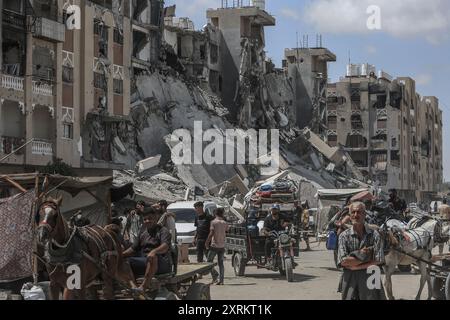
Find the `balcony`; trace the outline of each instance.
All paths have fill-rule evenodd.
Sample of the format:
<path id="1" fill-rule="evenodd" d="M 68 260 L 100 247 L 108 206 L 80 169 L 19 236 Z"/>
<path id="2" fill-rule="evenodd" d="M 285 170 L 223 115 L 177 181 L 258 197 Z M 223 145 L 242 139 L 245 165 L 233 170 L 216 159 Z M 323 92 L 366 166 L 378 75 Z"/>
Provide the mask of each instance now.
<path id="1" fill-rule="evenodd" d="M 45 83 L 38 81 L 33 81 L 33 92 L 34 94 L 38 94 L 46 96 L 53 96 L 53 85 Z"/>
<path id="2" fill-rule="evenodd" d="M 24 91 L 24 79 L 20 77 L 11 76 L 9 75 L 3 74 L 1 78 L 1 85 L 3 88 L 16 90 L 19 91 Z"/>
<path id="3" fill-rule="evenodd" d="M 59 42 L 65 42 L 65 25 L 57 21 L 47 19 L 39 16 L 36 20 L 34 27 L 33 32 L 36 37 L 40 37 L 54 41 Z"/>
<path id="4" fill-rule="evenodd" d="M 1 153 L 5 154 L 6 155 L 13 153 L 12 152 L 25 144 L 25 139 L 21 138 L 14 137 L 2 136 L 1 139 L 1 150 L 0 148 Z M 14 154 L 19 155 L 23 154 L 23 148 Z"/>
<path id="5" fill-rule="evenodd" d="M 42 155 L 53 156 L 53 144 L 49 141 L 45 140 L 35 139 L 32 143 L 32 154 L 35 155 Z"/>
<path id="6" fill-rule="evenodd" d="M 3 17 L 3 23 L 8 25 L 22 29 L 25 29 L 26 24 L 26 20 L 25 16 L 15 12 L 5 9 L 4 8 L 2 13 Z"/>

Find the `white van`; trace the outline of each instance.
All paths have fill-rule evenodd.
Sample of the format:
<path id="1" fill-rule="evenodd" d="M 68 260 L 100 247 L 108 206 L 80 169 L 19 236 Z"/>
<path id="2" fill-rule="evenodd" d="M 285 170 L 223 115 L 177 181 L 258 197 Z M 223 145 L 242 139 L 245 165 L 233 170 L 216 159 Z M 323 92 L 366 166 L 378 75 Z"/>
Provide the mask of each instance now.
<path id="1" fill-rule="evenodd" d="M 179 202 L 168 205 L 167 211 L 175 214 L 176 227 L 178 244 L 187 244 L 192 245 L 196 229 L 195 224 L 196 212 L 194 208 L 194 204 L 198 201 L 189 201 L 185 202 Z M 213 217 L 214 217 L 214 211 L 217 207 L 216 203 L 210 202 L 204 202 L 204 209 L 205 213 Z"/>

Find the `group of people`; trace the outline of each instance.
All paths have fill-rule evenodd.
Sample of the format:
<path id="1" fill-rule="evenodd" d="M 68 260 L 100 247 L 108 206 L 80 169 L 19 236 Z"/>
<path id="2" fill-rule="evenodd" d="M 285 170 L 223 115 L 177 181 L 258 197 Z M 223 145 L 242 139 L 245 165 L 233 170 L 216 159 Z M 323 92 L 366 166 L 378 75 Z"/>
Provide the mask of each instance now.
<path id="1" fill-rule="evenodd" d="M 116 219 L 112 222 L 119 225 L 123 228 L 121 240 L 124 248 L 123 257 L 127 258 L 132 271 L 136 278 L 143 275 L 144 281 L 138 289 L 144 291 L 148 286 L 155 275 L 172 273 L 177 257 L 177 245 L 175 215 L 167 211 L 168 205 L 167 200 L 162 200 L 152 206 L 148 206 L 142 201 L 137 202 L 136 206 L 128 212 L 124 221 Z M 205 213 L 203 202 L 198 202 L 193 206 L 197 214 L 195 222 L 197 229 L 194 242 L 197 248 L 197 259 L 199 263 L 203 262 L 203 258 L 206 254 L 208 262 L 213 262 L 218 255 L 219 273 L 214 268 L 212 272 L 213 282 L 220 285 L 224 283 L 224 266 L 223 262 L 225 251 L 225 236 L 228 226 L 224 219 L 224 208 L 217 208 L 214 213 L 215 219 Z"/>

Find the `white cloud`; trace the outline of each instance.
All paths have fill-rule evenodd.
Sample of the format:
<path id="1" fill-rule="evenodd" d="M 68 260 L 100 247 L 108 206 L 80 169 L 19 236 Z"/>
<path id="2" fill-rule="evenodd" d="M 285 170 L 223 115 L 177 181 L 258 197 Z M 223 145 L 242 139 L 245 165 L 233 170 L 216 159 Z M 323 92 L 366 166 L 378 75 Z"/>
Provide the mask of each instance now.
<path id="1" fill-rule="evenodd" d="M 298 21 L 302 19 L 301 18 L 300 14 L 296 11 L 292 9 L 286 8 L 282 8 L 280 11 L 280 15 L 286 18 L 291 19 Z"/>
<path id="2" fill-rule="evenodd" d="M 321 32 L 328 32 L 337 34 L 342 33 L 367 33 L 372 32 L 367 27 L 367 21 L 370 15 L 367 12 L 367 8 L 372 5 L 380 6 L 381 11 L 381 31 L 397 37 L 422 37 L 426 39 L 431 43 L 436 44 L 441 43 L 443 39 L 447 38 L 446 34 L 450 33 L 450 2 L 447 0 L 430 0 L 426 1 L 420 0 L 399 1 L 387 0 L 315 0 L 310 3 L 305 10 L 304 19 L 313 25 Z"/>
<path id="3" fill-rule="evenodd" d="M 416 83 L 417 85 L 426 86 L 432 83 L 433 78 L 431 74 L 420 74 L 418 76 L 417 74 L 414 78 L 416 81 Z"/>

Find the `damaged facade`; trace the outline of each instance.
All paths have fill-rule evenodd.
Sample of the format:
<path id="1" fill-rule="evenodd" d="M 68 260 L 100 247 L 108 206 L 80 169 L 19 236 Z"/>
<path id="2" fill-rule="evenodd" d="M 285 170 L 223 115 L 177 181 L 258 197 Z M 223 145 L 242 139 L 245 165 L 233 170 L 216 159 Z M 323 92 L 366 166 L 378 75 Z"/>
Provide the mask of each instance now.
<path id="1" fill-rule="evenodd" d="M 28 146 L 4 161 L 10 166 L 2 166 L 2 170 L 18 172 L 35 169 L 59 158 L 80 172 L 89 175 L 92 168 L 99 175 L 98 169 L 105 169 L 104 174 L 111 175 L 111 169 L 116 167 L 112 163 L 107 150 L 98 151 L 96 158 L 91 152 L 91 142 L 95 140 L 102 142 L 102 138 L 109 129 L 107 138 L 117 136 L 118 129 L 114 125 L 106 124 L 101 120 L 102 115 L 121 116 L 129 114 L 130 78 L 129 72 L 131 60 L 130 54 L 131 42 L 130 37 L 123 37 L 132 31 L 127 6 L 128 1 L 81 0 L 11 1 L 2 1 L 2 44 L 1 53 L 2 73 L 1 89 L 2 103 L 0 110 L 2 145 L 0 154 L 7 155 L 14 149 L 34 139 Z M 81 30 L 69 30 L 65 24 L 72 17 L 66 11 L 71 4 L 79 6 L 81 15 Z M 96 129 L 83 132 L 86 119 L 96 114 L 100 120 Z"/>
<path id="2" fill-rule="evenodd" d="M 377 74 L 374 66 L 364 64 L 362 65 L 349 65 L 346 77 L 339 82 L 328 86 L 328 143 L 332 146 L 342 145 L 367 178 L 386 191 L 391 188 L 397 188 L 405 198 L 412 201 L 425 200 L 433 193 L 438 191 L 443 179 L 442 148 L 442 114 L 436 97 L 422 97 L 415 91 L 415 81 L 410 78 L 400 78 L 394 79 L 386 73 L 381 71 Z"/>

